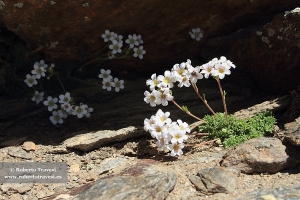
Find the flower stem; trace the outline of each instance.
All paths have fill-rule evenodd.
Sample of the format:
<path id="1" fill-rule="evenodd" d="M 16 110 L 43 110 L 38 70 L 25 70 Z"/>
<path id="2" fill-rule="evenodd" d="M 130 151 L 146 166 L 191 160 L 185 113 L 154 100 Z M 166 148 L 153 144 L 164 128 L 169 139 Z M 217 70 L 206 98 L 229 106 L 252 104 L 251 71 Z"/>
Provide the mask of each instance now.
<path id="1" fill-rule="evenodd" d="M 206 121 L 203 121 L 205 120 L 199 118 L 188 111 L 183 110 L 173 99 L 172 101 L 178 108 L 192 117 L 200 121 L 202 121 L 206 123 Z"/>
<path id="2" fill-rule="evenodd" d="M 218 116 L 216 114 L 209 105 L 206 100 L 204 100 L 202 96 L 200 94 L 197 87 L 194 85 L 196 84 L 190 81 L 192 86 L 193 86 L 194 89 L 200 99 L 206 106 L 213 114 L 214 116 Z"/>
<path id="3" fill-rule="evenodd" d="M 55 75 L 60 83 L 60 84 L 62 88 L 65 93 L 67 92 L 64 87 L 58 75 L 56 73 Z"/>
<path id="4" fill-rule="evenodd" d="M 221 95 L 224 108 L 225 115 L 227 124 L 228 124 L 228 116 L 226 104 L 225 99 L 225 95 L 222 89 L 221 82 L 220 84 L 220 80 L 217 76 L 217 78 L 215 78 L 218 84 L 220 91 Z"/>

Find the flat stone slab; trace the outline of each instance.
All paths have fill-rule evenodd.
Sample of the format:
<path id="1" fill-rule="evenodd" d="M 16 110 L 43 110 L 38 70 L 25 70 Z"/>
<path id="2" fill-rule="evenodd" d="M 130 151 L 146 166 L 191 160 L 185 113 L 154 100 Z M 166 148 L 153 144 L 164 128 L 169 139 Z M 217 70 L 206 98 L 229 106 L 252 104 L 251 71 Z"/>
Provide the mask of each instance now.
<path id="1" fill-rule="evenodd" d="M 64 145 L 68 148 L 79 150 L 87 152 L 87 151 L 91 151 L 97 149 L 102 146 L 127 140 L 132 138 L 136 138 L 144 136 L 149 134 L 141 127 L 137 127 L 131 126 L 126 128 L 125 128 L 114 131 L 110 130 L 103 130 L 92 133 L 84 133 L 68 139 L 63 142 L 63 146 Z"/>
<path id="2" fill-rule="evenodd" d="M 296 187 L 279 188 L 262 190 L 257 190 L 248 193 L 242 198 L 236 199 L 238 200 L 253 199 L 272 200 L 296 200 L 300 199 L 300 186 L 296 186 Z"/>
<path id="3" fill-rule="evenodd" d="M 85 199 L 92 200 L 107 199 L 112 200 L 129 199 L 150 200 L 165 199 L 169 193 L 175 186 L 177 179 L 176 175 L 173 173 L 161 173 L 159 174 L 150 174 L 142 175 L 137 177 L 129 176 L 121 176 L 98 180 L 96 183 L 84 189 L 80 194 L 76 196 L 73 200 L 80 200 Z"/>
<path id="4" fill-rule="evenodd" d="M 237 177 L 239 173 L 238 171 L 233 169 L 221 167 L 215 167 L 213 168 L 208 168 L 200 170 L 197 174 L 197 176 L 193 175 L 189 176 L 190 181 L 194 184 L 197 189 L 205 193 L 230 193 L 234 191 L 237 187 L 238 183 L 238 181 Z"/>

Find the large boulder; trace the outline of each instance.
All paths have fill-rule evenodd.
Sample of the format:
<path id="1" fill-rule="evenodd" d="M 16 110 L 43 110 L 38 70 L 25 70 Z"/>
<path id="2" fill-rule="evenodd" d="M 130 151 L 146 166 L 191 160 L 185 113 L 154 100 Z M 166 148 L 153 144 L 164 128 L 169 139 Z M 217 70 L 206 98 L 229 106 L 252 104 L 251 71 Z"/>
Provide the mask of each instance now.
<path id="1" fill-rule="evenodd" d="M 217 56 L 225 55 L 239 67 L 236 69 L 247 73 L 255 83 L 259 89 L 275 94 L 287 92 L 297 88 L 300 84 L 300 69 L 299 65 L 300 61 L 300 8 L 296 8 L 291 11 L 286 11 L 275 16 L 270 22 L 258 24 L 254 26 L 247 26 L 227 36 L 216 37 L 211 39 L 206 42 L 202 49 L 201 56 L 205 59 L 210 59 Z"/>
<path id="2" fill-rule="evenodd" d="M 251 0 L 247 1 L 243 0 L 220 1 L 216 0 L 204 1 L 191 0 L 187 1 L 141 0 L 121 1 L 92 0 L 88 1 L 81 0 L 63 1 L 9 0 L 11 1 L 0 1 L 0 23 L 20 37 L 33 49 L 40 50 L 44 53 L 46 60 L 51 61 L 57 60 L 76 61 L 82 60 L 101 49 L 105 45 L 101 36 L 106 29 L 113 31 L 126 37 L 134 33 L 142 35 L 144 42 L 144 48 L 147 52 L 143 60 L 132 58 L 125 62 L 121 61 L 108 63 L 111 68 L 120 67 L 131 70 L 147 72 L 171 68 L 174 63 L 184 61 L 188 58 L 199 57 L 201 48 L 207 39 L 226 35 L 243 27 L 267 21 L 275 15 L 281 12 L 295 8 L 299 3 L 293 0 Z M 266 31 L 262 35 L 272 40 L 270 44 L 262 43 L 264 51 L 280 48 L 273 44 L 273 39 L 283 44 L 297 36 L 290 35 L 286 40 L 285 30 L 290 26 L 279 19 L 270 26 L 275 32 L 274 37 L 268 37 Z M 192 29 L 199 27 L 204 31 L 204 37 L 198 42 L 191 39 L 188 33 Z M 261 65 L 252 65 L 256 68 L 272 65 L 271 59 L 267 58 L 256 51 L 260 58 L 264 58 Z M 279 33 L 277 27 L 280 22 L 284 30 Z M 271 56 L 276 60 L 285 61 L 277 58 L 275 54 Z M 248 40 L 261 40 L 262 36 Z M 284 50 L 285 54 L 290 50 L 289 46 Z M 246 57 L 247 61 L 254 60 L 250 57 Z M 270 74 L 274 79 L 279 77 Z M 276 38 L 281 35 L 282 40 Z M 293 59 L 293 55 L 287 59 Z"/>

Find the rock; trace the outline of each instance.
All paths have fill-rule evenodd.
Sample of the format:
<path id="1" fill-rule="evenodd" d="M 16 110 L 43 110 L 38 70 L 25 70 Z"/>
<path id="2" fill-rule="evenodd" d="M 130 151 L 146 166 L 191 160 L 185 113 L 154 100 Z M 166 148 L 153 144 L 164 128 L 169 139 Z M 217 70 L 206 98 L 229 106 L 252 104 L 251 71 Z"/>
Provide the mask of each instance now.
<path id="1" fill-rule="evenodd" d="M 256 190 L 252 192 L 246 193 L 244 197 L 240 198 L 236 199 L 238 200 L 251 199 L 273 200 L 277 200 L 281 199 L 288 200 L 293 200 L 300 199 L 300 186 L 296 186 L 298 187 L 286 187 L 270 189 L 260 190 Z"/>
<path id="2" fill-rule="evenodd" d="M 22 196 L 19 194 L 13 194 L 9 196 L 11 197 L 10 198 L 14 200 L 23 200 Z"/>
<path id="3" fill-rule="evenodd" d="M 59 195 L 52 200 L 69 200 L 73 197 L 68 194 L 61 194 Z"/>
<path id="4" fill-rule="evenodd" d="M 235 64 L 239 70 L 246 72 L 255 83 L 259 89 L 273 94 L 285 93 L 296 88 L 300 84 L 300 80 L 298 75 L 300 72 L 299 64 L 300 60 L 300 53 L 299 32 L 300 26 L 299 22 L 300 18 L 300 9 L 297 8 L 289 12 L 283 12 L 277 15 L 266 23 L 256 24 L 258 25 L 249 24 L 245 27 L 241 27 L 234 33 L 224 36 L 213 38 L 207 41 L 201 51 L 202 58 L 209 60 L 214 57 L 225 56 Z M 232 76 L 231 78 L 240 84 L 246 86 L 248 83 L 242 78 Z"/>
<path id="5" fill-rule="evenodd" d="M 76 173 L 80 171 L 80 165 L 78 164 L 74 164 L 70 166 L 69 171 L 69 172 L 73 173 Z"/>
<path id="6" fill-rule="evenodd" d="M 239 172 L 236 170 L 231 169 L 222 167 L 217 167 L 213 168 L 208 168 L 200 170 L 197 174 L 197 176 L 191 175 L 189 177 L 190 181 L 194 184 L 196 188 L 202 192 L 206 193 L 210 192 L 211 193 L 230 193 L 234 191 L 237 187 L 238 183 L 238 181 L 237 177 Z"/>
<path id="7" fill-rule="evenodd" d="M 278 0 L 243 1 L 239 0 L 224 4 L 217 0 L 206 1 L 205 3 L 198 1 L 171 3 L 167 1 L 155 0 L 121 2 L 93 1 L 85 2 L 76 0 L 70 1 L 45 1 L 37 2 L 28 0 L 21 3 L 17 0 L 1 1 L 5 6 L 1 6 L 0 21 L 5 27 L 23 39 L 34 50 L 40 50 L 46 56 L 46 60 L 81 60 L 103 48 L 105 44 L 101 36 L 106 29 L 122 35 L 126 39 L 129 34 L 141 34 L 147 53 L 142 63 L 139 59 L 132 59 L 127 62 L 119 61 L 113 65 L 109 64 L 110 68 L 122 64 L 122 69 L 131 69 L 138 71 L 160 70 L 162 66 L 173 66 L 175 57 L 180 62 L 185 60 L 193 54 L 198 55 L 202 45 L 207 39 L 225 35 L 239 29 L 247 24 L 253 24 L 268 20 L 269 17 L 299 5 L 297 1 L 291 0 L 282 1 Z M 188 34 L 192 29 L 199 27 L 204 31 L 204 38 L 199 42 L 192 40 Z"/>
<path id="8" fill-rule="evenodd" d="M 257 104 L 246 109 L 242 109 L 234 113 L 234 116 L 240 119 L 246 119 L 254 116 L 264 111 L 272 111 L 273 114 L 280 112 L 288 108 L 290 105 L 292 101 L 290 95 L 284 95 L 286 96 L 279 97 L 272 100 L 263 102 L 259 104 Z"/>
<path id="9" fill-rule="evenodd" d="M 34 143 L 31 141 L 27 141 L 23 143 L 23 147 L 22 148 L 27 151 L 35 151 L 36 150 L 36 146 L 35 143 Z"/>
<path id="10" fill-rule="evenodd" d="M 70 152 L 65 148 L 67 147 L 64 146 L 56 146 L 58 147 L 53 147 L 53 148 L 47 151 L 47 153 L 56 154 L 66 154 Z"/>
<path id="11" fill-rule="evenodd" d="M 95 199 L 109 199 L 113 200 L 122 199 L 158 199 L 165 199 L 169 193 L 175 187 L 177 176 L 173 173 L 160 173 L 162 174 L 150 175 L 142 175 L 137 177 L 127 176 L 121 176 L 98 180 L 92 185 L 83 190 L 79 195 L 75 196 L 74 200 L 86 199 L 90 200 Z"/>
<path id="12" fill-rule="evenodd" d="M 20 194 L 24 194 L 29 191 L 30 191 L 33 186 L 33 184 L 31 183 L 21 183 L 17 184 L 13 183 L 6 183 L 0 186 L 1 190 L 5 193 L 14 193 L 16 192 Z"/>
<path id="13" fill-rule="evenodd" d="M 222 161 L 220 162 L 221 166 L 228 167 L 232 167 L 244 173 L 248 174 L 256 172 L 259 173 L 266 172 L 271 173 L 275 173 L 287 167 L 292 167 L 290 166 L 289 157 L 285 151 L 286 148 L 279 139 L 273 138 L 259 137 L 261 138 L 255 138 L 247 141 L 237 146 L 236 149 L 231 150 L 225 154 Z"/>
<path id="14" fill-rule="evenodd" d="M 116 131 L 105 130 L 103 131 L 98 131 L 94 133 L 87 133 L 75 136 L 75 137 L 68 139 L 64 141 L 64 146 L 65 144 L 67 148 L 75 149 L 83 151 L 89 151 L 94 150 L 100 147 L 101 146 L 126 140 L 132 138 L 137 138 L 148 134 L 143 128 L 139 127 L 135 127 L 131 126 L 131 127 L 120 129 Z"/>
<path id="15" fill-rule="evenodd" d="M 99 175 L 104 173 L 108 171 L 109 171 L 109 170 L 121 165 L 125 162 L 127 161 L 127 159 L 123 157 L 118 157 L 116 158 L 107 158 L 103 160 L 100 164 L 99 169 Z"/>
<path id="16" fill-rule="evenodd" d="M 16 150 L 11 150 L 7 153 L 11 156 L 21 158 L 29 160 L 32 159 L 32 156 L 27 152 L 22 149 L 14 149 Z"/>
<path id="17" fill-rule="evenodd" d="M 284 125 L 285 133 L 285 137 L 291 144 L 296 146 L 300 146 L 300 117 L 299 117 L 293 122 L 287 123 Z"/>

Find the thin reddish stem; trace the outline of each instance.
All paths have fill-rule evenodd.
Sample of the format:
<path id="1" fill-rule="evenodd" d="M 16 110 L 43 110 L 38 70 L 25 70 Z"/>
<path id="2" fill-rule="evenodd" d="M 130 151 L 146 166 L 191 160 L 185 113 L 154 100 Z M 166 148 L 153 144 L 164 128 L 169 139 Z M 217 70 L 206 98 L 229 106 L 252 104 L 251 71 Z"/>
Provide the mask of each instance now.
<path id="1" fill-rule="evenodd" d="M 173 100 L 171 101 L 181 110 L 191 116 L 200 121 L 206 122 L 204 120 L 199 118 L 188 111 L 183 110 L 182 107 L 181 107 Z"/>

